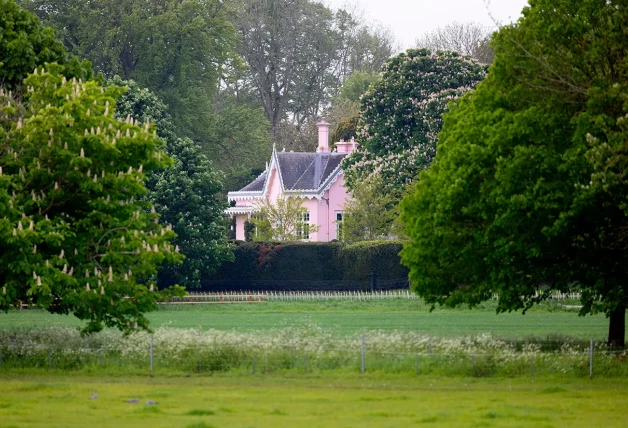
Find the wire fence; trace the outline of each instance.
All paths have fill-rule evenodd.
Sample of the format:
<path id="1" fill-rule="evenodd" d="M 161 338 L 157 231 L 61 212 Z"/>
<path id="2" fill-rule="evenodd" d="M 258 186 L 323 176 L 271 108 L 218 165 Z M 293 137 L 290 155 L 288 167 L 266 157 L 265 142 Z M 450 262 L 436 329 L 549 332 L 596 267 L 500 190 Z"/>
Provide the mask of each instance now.
<path id="1" fill-rule="evenodd" d="M 240 343 L 221 343 L 217 340 L 186 346 L 156 341 L 152 334 L 135 343 L 132 349 L 119 348 L 109 343 L 89 343 L 85 337 L 82 344 L 48 344 L 43 340 L 38 343 L 20 343 L 15 335 L 13 341 L 0 342 L 0 371 L 31 368 L 68 371 L 87 370 L 121 371 L 135 374 L 176 372 L 199 373 L 234 372 L 245 374 L 266 374 L 285 371 L 297 373 L 317 373 L 328 370 L 341 370 L 359 373 L 375 372 L 404 373 L 420 376 L 426 374 L 481 377 L 500 376 L 533 377 L 546 375 L 580 377 L 628 377 L 627 352 L 610 350 L 602 343 L 591 340 L 587 343 L 541 342 L 512 341 L 503 343 L 498 349 L 471 349 L 467 352 L 457 349 L 447 350 L 442 342 L 432 344 L 432 339 L 418 350 L 387 350 L 377 343 L 370 343 L 366 335 L 348 345 L 344 343 L 310 346 L 302 341 L 291 340 L 267 345 Z"/>

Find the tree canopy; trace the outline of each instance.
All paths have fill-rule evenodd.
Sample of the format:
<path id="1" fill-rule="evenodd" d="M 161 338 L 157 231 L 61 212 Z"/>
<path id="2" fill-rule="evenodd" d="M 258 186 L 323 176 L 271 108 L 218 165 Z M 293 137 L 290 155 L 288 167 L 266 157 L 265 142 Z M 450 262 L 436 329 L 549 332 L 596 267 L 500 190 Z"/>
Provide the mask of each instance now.
<path id="1" fill-rule="evenodd" d="M 41 67 L 47 62 L 55 62 L 59 64 L 65 64 L 63 71 L 68 78 L 76 77 L 86 79 L 90 78 L 92 74 L 90 62 L 79 62 L 75 56 L 68 55 L 62 43 L 56 40 L 54 31 L 49 28 L 45 28 L 35 16 L 17 6 L 13 0 L 0 0 L 0 83 L 6 90 L 12 90 L 21 85 L 25 77 L 37 67 Z"/>
<path id="2" fill-rule="evenodd" d="M 155 170 L 148 176 L 147 185 L 149 191 L 147 198 L 154 206 L 162 221 L 173 226 L 176 237 L 171 240 L 186 257 L 182 264 L 174 265 L 166 265 L 160 270 L 158 278 L 160 287 L 174 283 L 188 287 L 200 287 L 201 277 L 213 274 L 223 261 L 231 260 L 232 254 L 226 235 L 227 222 L 224 213 L 227 203 L 222 194 L 223 187 L 220 174 L 215 171 L 211 163 L 202 152 L 199 146 L 188 138 L 177 137 L 172 120 L 165 105 L 157 96 L 147 89 L 140 88 L 136 82 L 113 78 L 108 84 L 127 87 L 126 92 L 119 97 L 116 114 L 120 117 L 132 116 L 144 122 L 149 121 L 157 125 L 157 134 L 165 140 L 165 149 L 175 162 L 164 169 Z"/>
<path id="3" fill-rule="evenodd" d="M 279 138 L 279 146 L 290 143 L 281 139 L 281 124 L 287 121 L 296 126 L 298 133 L 305 129 L 314 129 L 312 135 L 315 141 L 316 128 L 307 126 L 309 122 L 315 122 L 333 96 L 337 95 L 339 89 L 345 79 L 357 70 L 367 73 L 378 72 L 385 61 L 394 51 L 391 35 L 385 31 L 367 26 L 355 15 L 344 9 L 333 11 L 322 3 L 311 0 L 252 0 L 239 2 L 237 27 L 242 40 L 240 52 L 250 66 L 247 82 L 257 92 L 259 101 L 270 124 L 272 138 Z"/>
<path id="4" fill-rule="evenodd" d="M 474 87 L 485 75 L 485 68 L 476 61 L 453 52 L 434 52 L 424 49 L 411 49 L 390 59 L 385 66 L 383 75 L 362 98 L 358 140 L 363 147 L 361 151 L 353 153 L 342 161 L 347 185 L 351 189 L 374 174 L 381 176 L 381 182 L 386 186 L 401 189 L 416 178 L 419 172 L 431 164 L 436 151 L 437 136 L 442 126 L 442 114 L 447 110 L 449 103 Z"/>
<path id="5" fill-rule="evenodd" d="M 161 152 L 162 143 L 149 123 L 142 124 L 129 117 L 123 120 L 115 119 L 115 100 L 124 90 L 114 86 L 103 88 L 95 81 L 65 80 L 63 66 L 48 63 L 45 68 L 37 68 L 25 81 L 25 105 L 2 89 L 0 96 L 0 211 L 4 214 L 0 221 L 0 309 L 7 310 L 23 303 L 30 303 L 54 313 L 71 314 L 88 321 L 85 331 L 98 331 L 105 325 L 128 331 L 138 328 L 147 328 L 148 322 L 143 313 L 155 308 L 156 300 L 166 298 L 169 292 L 155 290 L 155 277 L 162 263 L 181 261 L 180 250 L 169 242 L 174 236 L 171 227 L 159 224 L 159 217 L 146 199 L 145 175 L 152 170 L 165 167 L 171 160 Z"/>
<path id="6" fill-rule="evenodd" d="M 495 61 L 487 78 L 446 115 L 434 165 L 421 174 L 415 193 L 402 201 L 402 218 L 411 241 L 402 250 L 403 263 L 410 268 L 412 287 L 430 303 L 448 305 L 477 304 L 497 293 L 499 297 L 498 311 L 525 310 L 545 298 L 553 290 L 582 292 L 582 314 L 604 312 L 610 317 L 609 344 L 623 346 L 628 285 L 626 231 L 628 185 L 625 179 L 628 99 L 628 72 L 626 58 L 628 9 L 622 0 L 533 0 L 517 23 L 501 28 L 494 36 Z"/>
<path id="7" fill-rule="evenodd" d="M 168 105 L 179 135 L 189 137 L 198 142 L 212 144 L 206 139 L 213 131 L 213 104 L 219 85 L 223 66 L 231 57 L 235 49 L 235 28 L 231 23 L 232 11 L 229 7 L 230 3 L 217 0 L 149 0 L 116 0 L 87 2 L 82 0 L 19 0 L 20 5 L 39 16 L 43 24 L 54 29 L 69 52 L 92 62 L 95 70 L 102 73 L 108 79 L 118 75 L 125 79 L 135 80 L 142 87 L 147 87 Z"/>

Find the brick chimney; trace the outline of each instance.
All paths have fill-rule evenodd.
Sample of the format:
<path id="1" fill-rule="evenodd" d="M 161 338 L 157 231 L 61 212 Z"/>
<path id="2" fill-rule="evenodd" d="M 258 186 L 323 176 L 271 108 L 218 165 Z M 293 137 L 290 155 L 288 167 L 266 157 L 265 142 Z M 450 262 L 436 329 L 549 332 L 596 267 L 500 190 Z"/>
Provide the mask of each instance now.
<path id="1" fill-rule="evenodd" d="M 329 131 L 330 125 L 323 120 L 315 126 L 319 127 L 318 128 L 318 143 L 317 152 L 330 152 L 329 145 Z"/>

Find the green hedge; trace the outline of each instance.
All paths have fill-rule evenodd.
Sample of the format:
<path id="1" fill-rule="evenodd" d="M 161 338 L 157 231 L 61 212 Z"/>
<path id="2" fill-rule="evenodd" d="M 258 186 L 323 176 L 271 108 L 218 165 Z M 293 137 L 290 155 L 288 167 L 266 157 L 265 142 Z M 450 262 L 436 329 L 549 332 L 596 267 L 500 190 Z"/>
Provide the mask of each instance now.
<path id="1" fill-rule="evenodd" d="M 402 248 L 402 241 L 372 241 L 346 245 L 337 242 L 327 243 L 300 243 L 296 242 L 274 243 L 253 243 L 237 241 L 234 249 L 235 261 L 224 264 L 217 273 L 203 281 L 203 290 L 214 290 L 265 289 L 269 290 L 356 289 L 368 288 L 370 281 L 369 273 L 374 272 L 378 275 L 379 288 L 398 288 L 407 284 L 408 270 L 400 264 L 399 252 Z"/>

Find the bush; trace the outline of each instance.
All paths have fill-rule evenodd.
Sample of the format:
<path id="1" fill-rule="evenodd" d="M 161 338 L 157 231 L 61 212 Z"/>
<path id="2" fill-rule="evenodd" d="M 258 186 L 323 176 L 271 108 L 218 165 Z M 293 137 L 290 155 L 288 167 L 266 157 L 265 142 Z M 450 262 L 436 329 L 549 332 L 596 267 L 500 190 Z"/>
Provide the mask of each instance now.
<path id="1" fill-rule="evenodd" d="M 234 250 L 235 262 L 223 264 L 216 274 L 202 282 L 203 290 L 221 291 L 247 289 L 282 290 L 326 290 L 367 289 L 370 285 L 369 273 L 374 272 L 378 275 L 378 288 L 398 288 L 406 286 L 408 270 L 400 264 L 399 253 L 402 247 L 401 241 L 367 241 L 349 245 L 337 242 L 321 243 L 286 242 L 280 243 L 253 243 L 238 241 Z"/>

